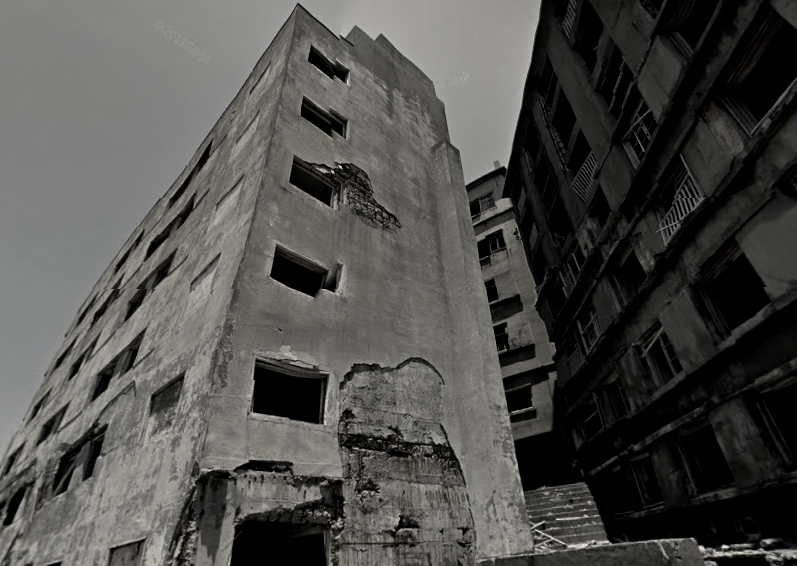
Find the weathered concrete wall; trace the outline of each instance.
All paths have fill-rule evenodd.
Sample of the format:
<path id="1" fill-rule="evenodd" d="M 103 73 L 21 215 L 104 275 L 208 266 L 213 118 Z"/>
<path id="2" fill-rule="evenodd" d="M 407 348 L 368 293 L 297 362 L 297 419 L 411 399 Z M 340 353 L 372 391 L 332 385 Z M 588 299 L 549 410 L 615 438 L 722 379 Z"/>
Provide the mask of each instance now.
<path id="1" fill-rule="evenodd" d="M 444 110 L 417 69 L 395 53 L 383 37 L 373 41 L 356 27 L 345 41 L 335 37 L 302 10 L 297 10 L 274 127 L 260 124 L 248 151 L 267 156 L 264 174 L 224 336 L 209 412 L 208 433 L 200 463 L 201 469 L 232 472 L 250 462 L 290 462 L 292 473 L 310 483 L 341 482 L 340 500 L 346 519 L 324 523 L 342 542 L 332 550 L 344 564 L 353 556 L 377 565 L 396 552 L 463 561 L 527 547 L 528 535 L 495 351 L 482 345 L 489 315 L 479 287 L 474 249 L 458 155 L 448 144 Z M 408 422 L 436 422 L 433 434 L 425 434 L 417 455 L 399 457 L 389 453 L 390 442 L 401 444 L 392 431 L 367 431 L 368 446 L 346 444 L 344 404 L 352 384 L 343 378 L 365 363 L 396 369 L 410 358 L 421 364 L 416 381 L 440 380 L 441 415 L 433 397 L 420 404 L 411 390 L 401 389 L 394 408 L 403 436 L 417 434 Z M 250 412 L 256 358 L 320 371 L 328 376 L 323 423 L 304 423 Z M 345 186 L 343 201 L 329 207 L 288 183 L 293 156 L 324 166 L 331 177 L 349 168 L 369 184 L 374 207 L 360 207 Z M 325 268 L 342 264 L 342 277 L 335 291 L 320 290 L 313 298 L 289 288 L 269 277 L 277 244 Z M 328 137 L 298 115 L 303 96 L 348 118 L 347 138 Z M 200 532 L 199 539 L 220 540 L 219 550 L 234 538 L 234 526 L 247 518 L 231 513 L 229 502 L 223 516 Z M 329 79 L 306 61 L 311 45 L 349 70 L 349 83 Z M 357 485 L 371 482 L 382 487 L 387 506 L 373 516 Z M 253 516 L 273 511 L 270 480 L 262 480 L 264 495 L 246 505 Z M 286 508 L 304 501 L 299 489 L 282 493 L 280 505 Z M 380 403 L 388 383 L 375 378 L 367 393 Z M 439 524 L 445 533 L 438 546 L 427 544 Z M 422 474 L 416 479 L 404 469 L 409 461 Z M 418 495 L 407 501 L 397 495 L 405 488 Z M 206 551 L 202 564 L 222 558 Z M 368 215 L 381 209 L 387 224 Z M 362 472 L 354 462 L 374 465 Z M 260 140 L 271 135 L 274 142 L 267 146 Z M 349 520 L 359 513 L 368 519 Z"/>
<path id="2" fill-rule="evenodd" d="M 704 561 L 696 543 L 693 539 L 665 539 L 642 542 L 618 544 L 563 551 L 545 554 L 511 557 L 479 562 L 479 566 L 580 566 L 584 565 L 601 566 L 636 566 L 640 565 L 653 566 L 702 566 Z"/>

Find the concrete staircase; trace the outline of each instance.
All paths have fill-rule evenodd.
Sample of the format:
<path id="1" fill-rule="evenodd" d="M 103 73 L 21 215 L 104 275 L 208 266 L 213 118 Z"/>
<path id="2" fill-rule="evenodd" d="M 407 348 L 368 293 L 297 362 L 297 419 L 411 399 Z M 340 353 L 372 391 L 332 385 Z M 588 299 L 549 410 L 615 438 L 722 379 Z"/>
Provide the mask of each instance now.
<path id="1" fill-rule="evenodd" d="M 544 487 L 524 493 L 527 511 L 531 525 L 545 521 L 545 526 L 541 530 L 569 545 L 573 545 L 590 541 L 608 541 L 607 536 L 595 503 L 588 486 L 583 482 L 555 487 Z"/>

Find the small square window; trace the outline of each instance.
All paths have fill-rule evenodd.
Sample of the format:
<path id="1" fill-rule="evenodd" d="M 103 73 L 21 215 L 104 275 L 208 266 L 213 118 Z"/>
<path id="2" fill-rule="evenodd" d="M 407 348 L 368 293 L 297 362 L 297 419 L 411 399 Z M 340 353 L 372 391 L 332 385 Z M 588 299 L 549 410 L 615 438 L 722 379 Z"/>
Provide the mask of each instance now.
<path id="1" fill-rule="evenodd" d="M 74 450 L 62 457 L 55 475 L 53 487 L 53 495 L 56 496 L 61 494 L 67 491 L 74 471 L 77 464 L 79 454 L 79 450 Z"/>
<path id="2" fill-rule="evenodd" d="M 710 424 L 696 431 L 681 437 L 679 443 L 694 494 L 705 493 L 731 484 L 735 481 L 712 427 Z"/>
<path id="3" fill-rule="evenodd" d="M 252 413 L 275 416 L 305 422 L 323 424 L 324 418 L 327 376 L 321 373 L 287 368 L 258 361 L 255 365 Z"/>
<path id="4" fill-rule="evenodd" d="M 184 377 L 181 376 L 152 395 L 150 405 L 150 416 L 153 422 L 151 433 L 155 434 L 162 430 L 171 426 L 175 416 L 181 395 Z"/>
<path id="5" fill-rule="evenodd" d="M 16 491 L 9 501 L 6 512 L 6 515 L 3 522 L 3 526 L 8 526 L 12 524 L 23 501 L 27 489 L 23 487 Z"/>
<path id="6" fill-rule="evenodd" d="M 653 379 L 653 384 L 655 388 L 660 387 L 671 380 L 684 370 L 673 347 L 663 329 L 659 328 L 650 339 L 641 346 L 640 355 L 646 366 L 648 371 Z"/>
<path id="7" fill-rule="evenodd" d="M 64 407 L 46 422 L 42 427 L 37 444 L 40 444 L 52 435 L 57 432 L 66 411 L 66 407 Z"/>

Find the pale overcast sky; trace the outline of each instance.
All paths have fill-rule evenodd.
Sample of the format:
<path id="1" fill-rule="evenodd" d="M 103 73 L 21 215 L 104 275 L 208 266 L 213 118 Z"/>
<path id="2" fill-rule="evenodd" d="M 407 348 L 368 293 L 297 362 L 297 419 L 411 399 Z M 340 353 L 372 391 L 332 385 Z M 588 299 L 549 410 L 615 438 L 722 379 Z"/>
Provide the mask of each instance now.
<path id="1" fill-rule="evenodd" d="M 100 274 L 158 198 L 164 194 L 243 83 L 257 61 L 296 4 L 288 0 L 168 0 L 21 0 L 4 2 L 0 19 L 0 402 L 0 451 L 5 451 L 70 323 Z M 461 151 L 466 182 L 492 169 L 495 159 L 506 165 L 539 13 L 539 0 L 338 0 L 308 0 L 302 4 L 330 29 L 345 36 L 355 24 L 375 39 L 381 33 L 431 78 L 446 86 L 436 90 L 445 104 L 452 142 Z M 159 21 L 175 29 L 208 56 L 201 61 L 156 30 Z"/>

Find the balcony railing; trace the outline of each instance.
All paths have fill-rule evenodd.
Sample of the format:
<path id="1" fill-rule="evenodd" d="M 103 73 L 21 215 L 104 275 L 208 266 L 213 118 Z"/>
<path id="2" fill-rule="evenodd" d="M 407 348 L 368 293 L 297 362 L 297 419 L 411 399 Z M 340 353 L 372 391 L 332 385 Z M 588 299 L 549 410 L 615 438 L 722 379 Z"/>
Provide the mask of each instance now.
<path id="1" fill-rule="evenodd" d="M 688 169 L 684 169 L 682 176 L 678 181 L 678 186 L 671 207 L 661 220 L 659 224 L 659 230 L 662 234 L 665 245 L 667 245 L 675 233 L 680 227 L 685 217 L 689 215 L 702 201 L 705 197 L 694 179 Z"/>
<path id="2" fill-rule="evenodd" d="M 575 20 L 576 12 L 576 8 L 577 0 L 569 0 L 564 17 L 562 23 L 562 28 L 564 32 L 568 39 L 571 37 L 572 29 Z"/>
<path id="3" fill-rule="evenodd" d="M 588 200 L 594 178 L 598 165 L 594 153 L 590 153 L 580 168 L 571 185 L 571 189 L 585 202 Z"/>

